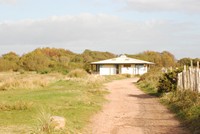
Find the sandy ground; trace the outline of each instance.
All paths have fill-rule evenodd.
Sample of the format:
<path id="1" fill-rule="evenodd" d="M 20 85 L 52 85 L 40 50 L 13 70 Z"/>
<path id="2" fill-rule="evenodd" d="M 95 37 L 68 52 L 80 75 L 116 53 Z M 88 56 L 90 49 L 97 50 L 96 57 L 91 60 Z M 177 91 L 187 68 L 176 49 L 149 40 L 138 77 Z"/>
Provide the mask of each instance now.
<path id="1" fill-rule="evenodd" d="M 144 93 L 137 88 L 134 84 L 137 80 L 135 77 L 134 79 L 130 79 L 114 81 L 110 83 L 106 84 L 106 86 L 110 93 L 111 94 L 107 95 L 108 103 L 105 104 L 101 112 L 100 112 L 92 118 L 91 124 L 88 128 L 87 133 L 90 134 L 188 134 L 188 132 L 184 130 L 180 125 L 179 121 L 177 121 L 172 113 L 165 107 L 159 103 L 157 99 Z"/>

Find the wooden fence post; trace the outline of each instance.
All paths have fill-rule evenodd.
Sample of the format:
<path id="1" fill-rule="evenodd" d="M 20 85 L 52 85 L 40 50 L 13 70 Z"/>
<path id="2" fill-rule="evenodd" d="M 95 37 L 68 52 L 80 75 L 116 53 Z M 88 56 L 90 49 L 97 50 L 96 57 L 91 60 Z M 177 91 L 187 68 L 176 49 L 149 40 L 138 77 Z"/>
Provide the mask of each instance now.
<path id="1" fill-rule="evenodd" d="M 186 70 L 186 65 L 184 65 L 184 69 L 182 73 L 182 78 L 183 76 L 182 80 L 183 78 L 182 82 L 183 80 L 183 89 L 187 89 L 187 83 Z"/>
<path id="2" fill-rule="evenodd" d="M 187 70 L 187 68 L 184 64 L 184 68 L 183 72 L 178 74 L 178 88 L 183 89 L 181 90 L 189 89 L 193 91 L 198 92 L 200 93 L 200 73 L 199 62 L 197 62 L 197 67 L 195 68 L 194 69 L 193 64 L 191 60 L 191 68 L 190 66 Z"/>
<path id="3" fill-rule="evenodd" d="M 197 85 L 196 84 L 197 87 L 197 92 L 200 93 L 200 74 L 199 65 L 199 61 L 197 61 L 196 75 L 197 81 L 196 79 Z"/>

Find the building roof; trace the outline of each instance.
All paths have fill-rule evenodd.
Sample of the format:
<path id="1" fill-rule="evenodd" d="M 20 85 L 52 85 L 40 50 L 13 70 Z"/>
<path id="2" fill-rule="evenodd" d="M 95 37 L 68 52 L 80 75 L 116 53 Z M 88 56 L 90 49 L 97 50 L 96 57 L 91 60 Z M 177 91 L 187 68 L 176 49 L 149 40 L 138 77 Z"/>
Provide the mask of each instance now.
<path id="1" fill-rule="evenodd" d="M 145 60 L 140 60 L 132 58 L 130 58 L 125 55 L 123 55 L 119 56 L 119 57 L 106 60 L 104 60 L 96 62 L 92 62 L 91 64 L 155 64 L 153 62 L 143 61 Z"/>

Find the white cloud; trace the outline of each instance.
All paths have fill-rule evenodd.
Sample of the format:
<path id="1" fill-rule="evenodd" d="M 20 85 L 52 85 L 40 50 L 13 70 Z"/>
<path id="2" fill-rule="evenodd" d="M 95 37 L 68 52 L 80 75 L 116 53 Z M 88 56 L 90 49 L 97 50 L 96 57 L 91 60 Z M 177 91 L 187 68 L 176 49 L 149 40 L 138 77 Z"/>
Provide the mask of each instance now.
<path id="1" fill-rule="evenodd" d="M 0 0 L 0 4 L 14 4 L 18 1 L 20 0 Z"/>
<path id="2" fill-rule="evenodd" d="M 192 45 L 198 47 L 194 49 L 193 54 L 198 54 L 197 50 L 199 50 L 198 44 L 200 41 L 200 26 L 195 24 L 185 23 L 174 23 L 166 21 L 161 21 L 153 20 L 142 22 L 137 22 L 125 21 L 117 17 L 104 14 L 93 15 L 86 13 L 75 16 L 56 16 L 40 20 L 27 20 L 12 22 L 0 22 L 0 47 L 12 49 L 12 51 L 18 50 L 21 52 L 26 50 L 24 49 L 30 50 L 27 48 L 34 48 L 47 46 L 51 47 L 64 48 L 79 52 L 85 49 L 89 49 L 109 51 L 116 53 L 135 53 L 140 52 L 146 50 L 151 50 L 160 51 L 164 50 L 175 51 L 175 52 L 179 49 L 185 48 L 186 49 Z M 4 53 L 2 48 L 0 53 Z M 195 27 L 199 26 L 198 28 Z"/>
<path id="3" fill-rule="evenodd" d="M 197 11 L 199 14 L 200 10 L 200 0 L 112 0 L 115 1 L 124 3 L 124 1 L 126 5 L 125 9 L 128 10 L 146 11 L 179 11 L 188 12 L 192 12 L 196 13 Z"/>

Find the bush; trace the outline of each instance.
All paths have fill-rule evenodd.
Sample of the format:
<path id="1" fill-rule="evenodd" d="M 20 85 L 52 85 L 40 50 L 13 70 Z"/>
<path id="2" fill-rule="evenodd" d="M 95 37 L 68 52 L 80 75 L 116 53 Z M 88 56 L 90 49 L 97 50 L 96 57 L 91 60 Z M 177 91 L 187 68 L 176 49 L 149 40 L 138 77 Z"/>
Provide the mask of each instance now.
<path id="1" fill-rule="evenodd" d="M 88 74 L 85 70 L 81 69 L 74 69 L 76 70 L 72 70 L 72 71 L 68 73 L 68 77 L 73 78 L 83 78 L 87 76 Z"/>
<path id="2" fill-rule="evenodd" d="M 138 82 L 138 86 L 144 91 L 147 93 L 149 93 L 153 95 L 153 94 L 156 95 L 158 95 L 154 93 L 157 93 L 157 87 L 159 83 L 160 82 L 158 82 L 160 78 L 162 75 L 161 69 L 159 68 L 152 68 L 149 72 L 141 76 Z"/>
<path id="3" fill-rule="evenodd" d="M 177 89 L 178 73 L 180 73 L 180 70 L 176 70 L 168 73 L 163 74 L 163 75 L 159 80 L 158 89 L 158 93 L 163 93 L 167 92 L 174 91 Z"/>

